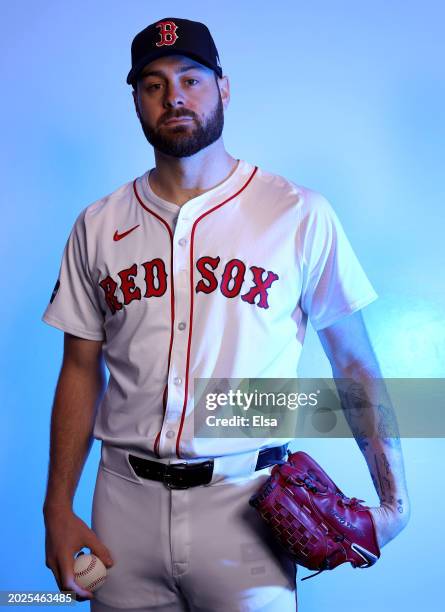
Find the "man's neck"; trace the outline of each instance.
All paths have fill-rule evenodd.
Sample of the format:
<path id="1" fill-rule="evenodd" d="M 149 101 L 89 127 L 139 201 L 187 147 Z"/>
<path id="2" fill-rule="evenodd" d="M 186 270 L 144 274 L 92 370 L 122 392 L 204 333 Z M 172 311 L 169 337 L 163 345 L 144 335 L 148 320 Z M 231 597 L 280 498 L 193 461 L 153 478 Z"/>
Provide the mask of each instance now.
<path id="1" fill-rule="evenodd" d="M 226 152 L 222 143 L 216 142 L 193 156 L 182 158 L 174 158 L 155 151 L 156 166 L 151 173 L 149 179 L 150 185 L 154 193 L 160 197 L 179 206 L 181 206 L 191 199 L 213 188 L 227 179 L 235 171 L 238 161 Z"/>

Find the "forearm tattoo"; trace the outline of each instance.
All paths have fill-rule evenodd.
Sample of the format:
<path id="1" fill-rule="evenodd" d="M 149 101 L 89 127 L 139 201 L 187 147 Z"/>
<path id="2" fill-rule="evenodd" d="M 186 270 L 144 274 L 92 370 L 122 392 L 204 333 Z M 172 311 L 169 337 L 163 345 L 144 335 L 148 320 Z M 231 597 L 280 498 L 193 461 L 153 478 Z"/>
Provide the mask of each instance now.
<path id="1" fill-rule="evenodd" d="M 364 385 L 354 382 L 345 390 L 338 389 L 339 395 L 346 419 L 359 446 L 362 451 L 366 450 L 368 445 L 367 439 L 378 436 L 386 444 L 392 447 L 400 445 L 400 439 L 397 421 L 394 410 L 390 405 L 386 406 L 381 403 L 377 405 L 371 403 L 368 399 Z"/>
<path id="2" fill-rule="evenodd" d="M 379 416 L 377 427 L 379 436 L 384 440 L 386 444 L 393 446 L 398 445 L 400 442 L 399 430 L 394 410 L 390 407 L 379 404 L 377 408 Z"/>
<path id="3" fill-rule="evenodd" d="M 374 484 L 376 487 L 377 492 L 381 501 L 386 501 L 392 503 L 394 502 L 394 497 L 391 490 L 391 482 L 388 476 L 390 473 L 390 467 L 387 459 L 383 452 L 381 455 L 380 460 L 383 466 L 379 466 L 379 456 L 374 453 L 374 458 L 375 472 L 376 476 L 372 473 Z M 380 468 L 383 467 L 383 470 Z"/>
<path id="4" fill-rule="evenodd" d="M 385 403 L 386 396 L 382 394 L 377 394 L 375 386 L 368 394 L 365 385 L 343 379 L 337 386 L 343 410 L 347 421 L 359 447 L 366 459 L 375 489 L 381 502 L 390 503 L 401 514 L 405 514 L 405 505 L 404 500 L 400 495 L 400 487 L 403 482 L 403 473 L 398 474 L 401 449 L 398 426 L 395 414 L 388 398 L 388 404 Z M 375 398 L 383 395 L 383 401 L 370 401 L 369 397 Z"/>

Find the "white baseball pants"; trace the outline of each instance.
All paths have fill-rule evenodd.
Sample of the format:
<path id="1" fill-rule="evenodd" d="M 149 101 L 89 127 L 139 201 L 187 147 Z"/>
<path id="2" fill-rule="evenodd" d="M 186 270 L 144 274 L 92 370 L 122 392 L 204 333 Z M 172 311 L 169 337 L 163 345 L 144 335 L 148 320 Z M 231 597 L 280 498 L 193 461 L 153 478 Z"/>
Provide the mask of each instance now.
<path id="1" fill-rule="evenodd" d="M 216 483 L 180 490 L 167 488 L 163 483 L 138 478 L 128 461 L 128 451 L 112 449 L 100 461 L 93 501 L 92 528 L 109 549 L 114 559 L 114 566 L 108 570 L 107 580 L 91 602 L 91 612 L 113 612 L 120 610 L 171 612 L 175 611 L 208 612 L 292 612 L 296 610 L 296 567 L 280 550 L 255 510 L 248 503 L 249 498 L 271 473 L 269 468 L 241 477 L 221 479 Z"/>

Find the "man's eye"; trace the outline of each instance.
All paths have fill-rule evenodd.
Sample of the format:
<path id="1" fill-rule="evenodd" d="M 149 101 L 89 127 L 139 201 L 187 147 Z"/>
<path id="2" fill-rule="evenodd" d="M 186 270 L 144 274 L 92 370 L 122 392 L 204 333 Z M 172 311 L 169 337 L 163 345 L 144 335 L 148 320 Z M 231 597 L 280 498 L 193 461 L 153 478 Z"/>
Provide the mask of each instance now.
<path id="1" fill-rule="evenodd" d="M 162 87 L 162 83 L 148 83 L 146 86 L 146 90 L 149 92 L 153 92 L 157 91 Z M 197 79 L 193 78 L 189 78 L 185 80 L 185 83 L 190 86 L 193 86 L 200 82 Z"/>

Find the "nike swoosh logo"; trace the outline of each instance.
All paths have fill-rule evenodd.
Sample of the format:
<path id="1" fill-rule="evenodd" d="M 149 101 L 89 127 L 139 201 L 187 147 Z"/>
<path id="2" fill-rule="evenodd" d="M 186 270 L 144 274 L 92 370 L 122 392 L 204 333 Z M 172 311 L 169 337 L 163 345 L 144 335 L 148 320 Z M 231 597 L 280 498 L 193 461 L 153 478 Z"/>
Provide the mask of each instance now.
<path id="1" fill-rule="evenodd" d="M 114 235 L 113 238 L 114 241 L 118 241 L 125 237 L 138 227 L 139 227 L 139 224 L 132 228 L 120 234 L 119 235 L 118 230 L 116 230 Z"/>

